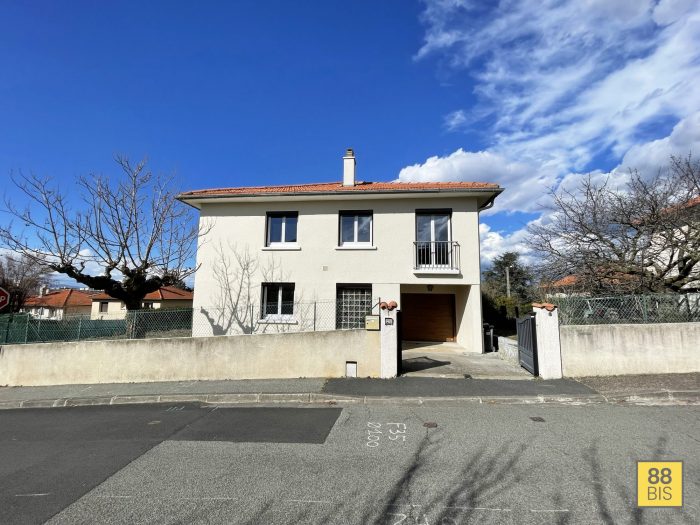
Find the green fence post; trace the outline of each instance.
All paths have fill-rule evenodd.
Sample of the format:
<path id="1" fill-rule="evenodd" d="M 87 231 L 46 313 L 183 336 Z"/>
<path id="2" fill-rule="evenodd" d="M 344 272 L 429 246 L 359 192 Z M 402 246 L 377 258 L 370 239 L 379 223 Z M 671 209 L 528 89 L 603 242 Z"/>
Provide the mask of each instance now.
<path id="1" fill-rule="evenodd" d="M 648 323 L 648 297 L 645 293 L 642 296 L 642 301 L 643 309 L 642 307 L 643 319 L 644 323 Z"/>
<path id="2" fill-rule="evenodd" d="M 313 320 L 313 330 L 315 333 L 316 329 L 317 311 L 317 305 L 316 301 L 314 302 L 313 315 L 314 315 Z"/>

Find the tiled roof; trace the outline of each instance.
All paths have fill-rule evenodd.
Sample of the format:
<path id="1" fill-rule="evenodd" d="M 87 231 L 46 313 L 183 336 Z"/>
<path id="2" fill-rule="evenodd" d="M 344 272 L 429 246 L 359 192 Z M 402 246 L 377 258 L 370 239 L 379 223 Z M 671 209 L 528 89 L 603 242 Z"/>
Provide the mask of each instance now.
<path id="1" fill-rule="evenodd" d="M 79 290 L 69 289 L 64 289 L 56 291 L 50 292 L 42 296 L 36 296 L 30 297 L 25 301 L 25 306 L 32 307 L 45 307 L 60 308 L 80 306 L 90 306 L 92 302 L 92 295 Z"/>
<path id="2" fill-rule="evenodd" d="M 700 196 L 698 196 L 688 201 L 683 205 L 686 207 L 693 207 L 697 205 L 700 205 Z"/>
<path id="3" fill-rule="evenodd" d="M 578 283 L 579 279 L 578 275 L 570 275 L 551 283 L 550 286 L 554 287 L 569 286 L 573 285 Z"/>
<path id="4" fill-rule="evenodd" d="M 168 287 L 163 287 L 156 291 L 151 292 L 144 297 L 144 300 L 153 300 L 157 301 L 168 300 L 193 300 L 193 292 L 180 289 L 175 287 L 167 286 Z M 91 300 L 118 300 L 104 293 L 100 293 L 93 296 Z"/>
<path id="5" fill-rule="evenodd" d="M 500 189 L 499 185 L 494 183 L 474 182 L 358 182 L 353 186 L 345 186 L 340 182 L 333 182 L 329 183 L 322 183 L 291 185 L 244 187 L 209 189 L 184 192 L 178 196 L 185 199 L 190 198 L 216 196 L 256 195 L 273 194 L 319 194 L 353 192 L 392 192 L 425 191 L 454 191 L 476 189 Z"/>

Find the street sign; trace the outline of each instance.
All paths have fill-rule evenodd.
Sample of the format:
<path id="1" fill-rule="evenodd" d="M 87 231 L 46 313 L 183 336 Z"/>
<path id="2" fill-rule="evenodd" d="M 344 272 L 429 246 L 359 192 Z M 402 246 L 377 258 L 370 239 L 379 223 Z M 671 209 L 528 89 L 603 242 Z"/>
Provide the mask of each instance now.
<path id="1" fill-rule="evenodd" d="M 1 310 L 6 307 L 9 303 L 10 295 L 5 289 L 1 288 L 0 289 L 0 310 Z"/>

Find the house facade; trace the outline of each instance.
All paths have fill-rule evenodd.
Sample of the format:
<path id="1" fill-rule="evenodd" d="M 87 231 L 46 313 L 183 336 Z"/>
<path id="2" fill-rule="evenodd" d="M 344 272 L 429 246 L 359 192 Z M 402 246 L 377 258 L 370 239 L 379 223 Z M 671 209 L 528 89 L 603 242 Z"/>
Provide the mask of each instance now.
<path id="1" fill-rule="evenodd" d="M 343 181 L 334 183 L 202 190 L 180 194 L 179 199 L 199 209 L 202 234 L 198 244 L 194 323 L 199 335 L 250 333 L 251 325 L 263 325 L 270 331 L 292 330 L 313 320 L 315 329 L 363 328 L 365 315 L 380 301 L 396 300 L 402 313 L 402 335 L 404 340 L 430 341 L 455 341 L 468 350 L 481 352 L 483 343 L 480 285 L 479 239 L 479 211 L 490 206 L 502 189 L 495 183 L 376 183 L 356 181 L 356 160 L 351 149 L 343 158 Z"/>
<path id="2" fill-rule="evenodd" d="M 192 308 L 193 300 L 193 292 L 173 287 L 163 287 L 158 290 L 150 293 L 145 296 L 142 304 L 143 309 L 175 309 Z M 125 317 L 127 311 L 124 303 L 118 299 L 113 298 L 105 293 L 100 293 L 92 297 L 90 314 L 92 319 L 119 319 Z"/>
<path id="3" fill-rule="evenodd" d="M 67 316 L 74 315 L 90 315 L 92 302 L 92 296 L 97 292 L 72 289 L 44 290 L 40 295 L 29 297 L 23 306 L 22 311 L 28 313 L 33 317 L 43 319 L 60 320 Z"/>

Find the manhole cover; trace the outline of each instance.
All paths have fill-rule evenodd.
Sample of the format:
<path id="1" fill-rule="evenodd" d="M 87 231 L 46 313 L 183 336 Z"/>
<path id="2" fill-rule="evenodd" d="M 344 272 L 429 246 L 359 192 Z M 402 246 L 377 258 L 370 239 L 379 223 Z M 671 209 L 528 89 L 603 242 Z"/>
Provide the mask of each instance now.
<path id="1" fill-rule="evenodd" d="M 437 423 L 433 422 L 425 422 L 423 425 L 424 427 L 429 428 L 435 428 L 438 426 Z"/>
<path id="2" fill-rule="evenodd" d="M 544 418 L 537 416 L 533 417 L 530 417 L 531 420 L 535 422 L 545 422 Z"/>

